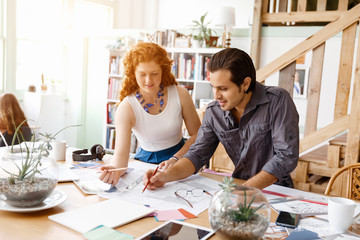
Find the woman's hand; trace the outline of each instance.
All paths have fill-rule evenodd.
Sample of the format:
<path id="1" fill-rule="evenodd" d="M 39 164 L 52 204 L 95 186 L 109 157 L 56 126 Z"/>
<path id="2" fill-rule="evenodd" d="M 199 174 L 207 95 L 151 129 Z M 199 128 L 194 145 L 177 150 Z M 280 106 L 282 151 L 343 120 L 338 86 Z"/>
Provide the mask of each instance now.
<path id="1" fill-rule="evenodd" d="M 164 170 L 165 170 L 167 169 L 176 163 L 178 161 L 175 159 L 170 159 L 165 161 L 164 161 L 159 164 L 159 168 L 162 169 L 164 167 L 163 171 Z"/>
<path id="2" fill-rule="evenodd" d="M 114 169 L 116 168 L 112 166 L 102 166 L 100 169 L 102 172 L 100 176 L 99 175 L 99 179 L 106 183 L 107 183 L 111 184 L 115 186 L 119 180 L 121 176 L 125 174 L 126 170 L 127 169 L 121 170 L 111 171 L 111 172 L 107 170 Z"/>

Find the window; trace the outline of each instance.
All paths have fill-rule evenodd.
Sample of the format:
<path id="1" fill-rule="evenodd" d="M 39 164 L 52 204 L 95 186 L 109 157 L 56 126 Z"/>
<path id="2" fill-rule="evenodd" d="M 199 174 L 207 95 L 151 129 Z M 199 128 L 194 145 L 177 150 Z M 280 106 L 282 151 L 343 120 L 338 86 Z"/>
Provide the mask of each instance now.
<path id="1" fill-rule="evenodd" d="M 103 0 L 105 5 L 92 3 L 92 1 L 78 0 L 17 0 L 16 9 L 16 71 L 16 90 L 25 90 L 32 84 L 40 88 L 42 77 L 44 75 L 45 84 L 49 85 L 54 84 L 57 90 L 64 91 L 67 79 L 65 78 L 70 75 L 67 62 L 70 56 L 67 51 L 73 44 L 71 40 L 75 34 L 77 36 L 85 36 L 88 34 L 109 29 L 112 25 L 112 10 L 110 6 L 105 6 L 109 0 Z M 79 69 L 83 64 L 79 62 Z"/>
<path id="2" fill-rule="evenodd" d="M 4 55 L 5 57 L 4 50 L 4 29 L 5 11 L 4 0 L 0 0 L 0 57 L 0 91 L 3 91 L 4 79 Z"/>
<path id="3" fill-rule="evenodd" d="M 64 62 L 63 53 L 63 5 L 62 0 L 34 0 L 30 1 L 26 0 L 17 0 L 16 19 L 16 57 L 17 61 L 16 72 L 16 90 L 26 90 L 30 84 L 40 85 L 42 73 L 47 84 L 64 81 L 63 60 Z"/>

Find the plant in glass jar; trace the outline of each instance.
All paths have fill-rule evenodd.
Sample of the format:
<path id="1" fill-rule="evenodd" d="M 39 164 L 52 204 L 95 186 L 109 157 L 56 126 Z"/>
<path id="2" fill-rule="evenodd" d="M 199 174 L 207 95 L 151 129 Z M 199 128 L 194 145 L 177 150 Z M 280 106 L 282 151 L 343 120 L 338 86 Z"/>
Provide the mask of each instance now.
<path id="1" fill-rule="evenodd" d="M 52 139 L 67 127 L 62 129 L 53 135 L 42 135 L 46 137 L 40 142 L 35 142 L 34 132 L 31 142 L 26 142 L 20 130 L 22 126 L 26 120 L 16 127 L 11 147 L 1 149 L 0 178 L 0 198 L 10 205 L 17 207 L 28 207 L 36 205 L 44 201 L 52 192 L 55 188 L 57 183 L 59 170 L 56 161 L 49 157 L 48 147 Z M 22 144 L 14 145 L 15 139 L 21 139 Z"/>
<path id="2" fill-rule="evenodd" d="M 222 189 L 216 192 L 210 204 L 209 211 L 209 218 L 211 226 L 222 239 L 260 239 L 265 233 L 270 221 L 270 209 L 266 198 L 259 189 L 254 188 L 247 186 L 233 184 L 233 178 L 224 177 L 223 184 L 220 185 Z"/>

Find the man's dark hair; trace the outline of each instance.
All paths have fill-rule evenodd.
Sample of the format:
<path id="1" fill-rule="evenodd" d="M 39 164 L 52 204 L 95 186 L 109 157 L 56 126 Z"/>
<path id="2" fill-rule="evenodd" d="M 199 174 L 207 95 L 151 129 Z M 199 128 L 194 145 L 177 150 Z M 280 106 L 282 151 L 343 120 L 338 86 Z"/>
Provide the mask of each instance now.
<path id="1" fill-rule="evenodd" d="M 211 72 L 214 72 L 220 70 L 229 70 L 231 73 L 231 81 L 239 87 L 244 81 L 245 77 L 250 77 L 251 81 L 248 91 L 253 91 L 255 87 L 256 75 L 256 71 L 252 60 L 249 55 L 245 52 L 241 50 L 234 48 L 227 48 L 213 55 L 213 56 L 207 65 L 207 69 Z"/>

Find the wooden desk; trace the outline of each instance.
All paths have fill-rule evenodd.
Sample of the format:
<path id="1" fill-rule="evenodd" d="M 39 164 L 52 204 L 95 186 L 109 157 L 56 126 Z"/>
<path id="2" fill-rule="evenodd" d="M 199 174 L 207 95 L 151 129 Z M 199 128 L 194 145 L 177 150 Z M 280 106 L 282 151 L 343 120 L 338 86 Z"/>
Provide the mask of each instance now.
<path id="1" fill-rule="evenodd" d="M 37 240 L 42 239 L 46 240 L 53 239 L 85 239 L 81 234 L 71 229 L 50 220 L 48 216 L 99 202 L 105 200 L 97 195 L 87 195 L 77 188 L 75 184 L 71 182 L 72 183 L 59 183 L 57 188 L 61 190 L 67 194 L 67 200 L 61 204 L 53 208 L 41 211 L 29 213 L 17 213 L 2 211 L 0 211 L 0 239 L 12 240 L 33 239 Z M 158 222 L 152 217 L 147 217 L 125 225 L 115 228 L 119 231 L 136 237 L 140 236 L 163 223 L 164 222 Z M 211 228 L 208 219 L 208 212 L 204 210 L 197 218 L 186 220 L 186 222 L 199 225 L 204 227 Z M 215 175 L 207 173 L 202 173 L 202 175 L 222 182 L 222 176 Z M 221 239 L 214 235 L 211 240 Z M 235 180 L 236 183 L 244 182 L 241 180 Z"/>

